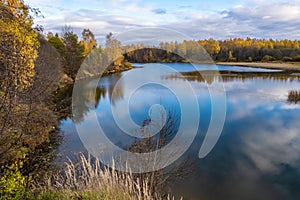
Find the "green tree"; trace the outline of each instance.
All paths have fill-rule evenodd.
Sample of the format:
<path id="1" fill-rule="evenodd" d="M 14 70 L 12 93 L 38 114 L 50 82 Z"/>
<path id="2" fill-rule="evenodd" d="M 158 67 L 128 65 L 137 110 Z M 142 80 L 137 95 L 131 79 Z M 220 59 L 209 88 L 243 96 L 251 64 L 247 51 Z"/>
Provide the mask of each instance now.
<path id="1" fill-rule="evenodd" d="M 81 65 L 84 59 L 84 46 L 79 42 L 78 37 L 73 31 L 70 27 L 65 27 L 63 33 L 63 35 L 62 40 L 65 47 L 64 53 L 65 52 L 64 58 L 66 63 L 65 67 L 65 73 L 71 77 L 71 78 L 75 79 L 77 72 Z"/>
<path id="2" fill-rule="evenodd" d="M 53 35 L 48 35 L 48 41 L 52 46 L 56 48 L 56 49 L 60 54 L 63 58 L 65 55 L 65 46 L 62 40 L 61 41 L 61 37 L 60 39 L 57 33 L 54 37 Z"/>

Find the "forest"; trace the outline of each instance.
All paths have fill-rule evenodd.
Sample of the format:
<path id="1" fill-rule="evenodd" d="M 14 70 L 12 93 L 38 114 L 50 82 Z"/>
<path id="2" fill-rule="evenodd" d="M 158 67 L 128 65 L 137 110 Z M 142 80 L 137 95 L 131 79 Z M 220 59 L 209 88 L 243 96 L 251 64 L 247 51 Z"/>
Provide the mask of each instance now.
<path id="1" fill-rule="evenodd" d="M 106 65 L 106 70 L 104 74 L 117 72 L 133 68 L 130 63 L 136 63 L 175 62 L 184 63 L 189 62 L 193 63 L 232 62 L 300 62 L 300 40 L 290 40 L 286 39 L 282 40 L 246 38 L 246 39 L 237 38 L 222 40 L 207 39 L 203 40 L 195 40 L 179 42 L 162 42 L 155 46 L 147 46 L 143 44 L 134 44 L 123 46 L 110 32 L 106 37 L 105 46 L 98 45 L 93 32 L 89 29 L 84 29 L 81 36 L 77 35 L 73 32 L 71 27 L 66 26 L 61 33 L 48 33 L 47 36 L 43 36 L 61 55 L 63 62 L 63 68 L 66 75 L 74 80 L 80 67 L 86 67 L 85 74 L 80 74 L 77 78 L 83 78 L 87 76 L 92 76 L 99 75 L 99 69 Z M 80 66 L 85 58 L 87 58 L 84 63 L 86 66 Z M 83 39 L 79 40 L 80 36 Z"/>
<path id="2" fill-rule="evenodd" d="M 217 62 L 259 62 L 257 61 L 267 62 L 271 61 L 296 62 L 300 61 L 300 40 L 290 40 L 286 39 L 282 40 L 246 38 L 247 39 L 237 38 L 221 40 L 208 39 L 177 42 L 161 42 L 158 47 L 146 47 L 143 45 L 132 45 L 124 48 L 131 51 L 125 54 L 125 58 L 130 62 L 144 63 L 145 62 L 186 62 L 193 61 L 192 56 L 195 56 L 195 52 L 202 52 L 197 50 L 199 46 L 203 47 L 213 60 Z"/>
<path id="3" fill-rule="evenodd" d="M 156 46 L 147 46 L 143 44 L 135 44 L 124 46 L 114 38 L 111 33 L 106 36 L 106 47 L 98 46 L 92 32 L 88 29 L 83 31 L 82 36 L 83 40 L 78 45 L 82 44 L 85 53 L 79 51 L 78 55 L 85 55 L 93 49 L 93 55 L 102 55 L 105 49 L 113 49 L 114 52 L 110 52 L 111 56 L 116 55 L 124 55 L 121 59 L 121 63 L 127 62 L 134 63 L 165 62 L 192 62 L 200 51 L 204 55 L 208 54 L 215 62 L 270 62 L 274 61 L 289 62 L 300 62 L 300 40 L 291 40 L 285 39 L 281 40 L 246 38 L 247 39 L 237 38 L 222 40 L 207 39 L 203 40 L 195 40 L 179 42 L 162 42 Z M 65 52 L 69 51 L 67 46 L 63 48 L 63 43 L 67 38 L 64 36 L 60 38 L 57 33 L 54 37 L 52 33 L 50 33 L 47 38 L 50 44 L 56 48 L 67 61 L 68 57 Z M 75 38 L 79 38 L 75 34 L 71 32 Z M 65 51 L 61 49 L 66 48 Z"/>

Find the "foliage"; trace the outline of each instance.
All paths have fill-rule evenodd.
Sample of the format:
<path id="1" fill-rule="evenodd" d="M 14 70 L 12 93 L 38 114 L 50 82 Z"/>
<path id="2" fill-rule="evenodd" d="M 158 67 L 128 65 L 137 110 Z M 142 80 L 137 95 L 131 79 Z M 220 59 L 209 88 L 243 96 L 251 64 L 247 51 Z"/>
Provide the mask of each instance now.
<path id="1" fill-rule="evenodd" d="M 71 78 L 75 79 L 77 72 L 80 67 L 80 66 L 84 59 L 84 46 L 79 42 L 78 37 L 70 28 L 66 28 L 64 31 L 62 39 L 63 42 L 65 47 L 65 53 L 64 57 L 66 65 L 65 66 L 65 73 L 67 73 Z"/>
<path id="2" fill-rule="evenodd" d="M 61 56 L 64 56 L 65 54 L 65 47 L 62 40 L 61 41 L 61 37 L 60 39 L 57 34 L 54 36 L 49 36 L 48 39 L 49 44 L 50 44 L 54 47 L 55 47 L 58 52 L 59 52 Z"/>
<path id="3" fill-rule="evenodd" d="M 267 55 L 265 55 L 262 59 L 262 61 L 275 61 L 276 59 L 274 57 Z"/>
<path id="4" fill-rule="evenodd" d="M 213 60 L 218 61 L 245 61 L 249 62 L 256 61 L 299 61 L 300 51 L 300 40 L 276 40 L 254 39 L 248 38 L 244 39 L 238 38 L 233 39 L 219 40 L 212 39 L 195 41 L 183 41 L 182 43 L 174 42 L 163 42 L 159 44 L 160 50 L 156 47 L 146 46 L 146 49 L 143 44 L 139 45 L 130 45 L 126 47 L 126 59 L 131 62 L 185 62 L 185 59 L 181 58 L 183 57 L 191 61 L 195 60 L 205 61 L 205 54 L 199 47 L 199 45 L 204 48 Z M 163 50 L 167 51 L 164 53 L 161 51 Z M 196 56 L 196 59 L 192 58 Z M 293 58 L 289 59 L 286 58 Z"/>
<path id="5" fill-rule="evenodd" d="M 29 13 L 31 9 L 20 0 L 2 0 L 0 6 L 0 103 L 0 160 L 1 192 L 2 198 L 19 198 L 24 192 L 31 180 L 44 175 L 44 171 L 48 166 L 53 152 L 52 143 L 56 140 L 57 136 L 54 137 L 58 120 L 52 109 L 51 102 L 52 93 L 56 90 L 61 75 L 60 71 L 61 63 L 56 53 L 51 50 L 52 46 L 46 44 L 45 42 L 32 27 L 33 20 Z"/>
<path id="6" fill-rule="evenodd" d="M 34 73 L 34 61 L 37 56 L 37 50 L 38 46 L 37 33 L 31 28 L 33 24 L 32 18 L 29 16 L 28 12 L 29 7 L 25 6 L 23 2 L 19 0 L 15 1 L 9 0 L 2 0 L 0 6 L 0 29 L 1 33 L 0 42 L 1 49 L 0 53 L 1 63 L 1 70 L 5 77 L 2 77 L 1 87 L 8 90 L 20 91 L 31 84 Z"/>
<path id="7" fill-rule="evenodd" d="M 97 47 L 97 43 L 95 37 L 93 33 L 90 29 L 84 29 L 82 33 L 82 41 L 81 41 L 84 47 L 84 56 L 87 56 L 93 49 Z"/>
<path id="8" fill-rule="evenodd" d="M 22 162 L 18 163 L 17 160 L 15 163 L 5 169 L 4 176 L 1 177 L 0 182 L 0 199 L 20 199 L 24 197 L 27 184 L 26 177 L 21 174 L 20 169 L 20 167 L 21 169 L 23 164 Z"/>
<path id="9" fill-rule="evenodd" d="M 35 73 L 34 68 L 34 60 L 36 59 L 37 55 L 38 42 L 37 35 L 31 27 L 33 23 L 31 18 L 28 14 L 28 7 L 21 1 L 1 1 L 0 10 L 1 14 L 0 23 L 1 34 L 0 39 L 0 72 L 0 100 L 1 104 L 0 109 L 0 153 L 1 163 L 3 163 L 3 158 L 14 157 L 24 153 L 24 151 L 11 151 L 12 148 L 23 134 L 24 128 L 27 122 L 26 117 L 30 108 L 29 106 L 23 103 L 19 102 L 21 93 L 25 93 L 32 84 Z M 6 156 L 9 152 L 13 152 L 11 156 Z"/>
<path id="10" fill-rule="evenodd" d="M 74 33 L 70 27 L 65 27 L 61 37 L 59 37 L 57 33 L 54 37 L 52 33 L 48 33 L 47 37 L 48 41 L 52 46 L 56 48 L 63 60 L 64 64 L 64 73 L 65 73 L 74 80 L 80 67 L 82 67 L 84 74 L 79 75 L 78 79 L 82 78 L 86 76 L 94 76 L 100 74 L 101 68 L 102 70 L 105 65 L 107 70 L 103 73 L 104 75 L 125 70 L 132 68 L 131 64 L 126 60 L 122 54 L 122 47 L 120 42 L 113 37 L 112 33 L 108 34 L 106 38 L 106 47 L 104 48 L 101 46 L 97 47 L 97 43 L 94 35 L 92 31 L 88 29 L 84 29 L 82 33 L 82 39 L 83 40 L 79 41 L 78 36 Z"/>
<path id="11" fill-rule="evenodd" d="M 71 28 L 66 26 L 63 31 L 62 36 L 63 37 L 59 37 L 57 33 L 54 37 L 52 33 L 48 34 L 47 38 L 49 43 L 60 53 L 60 56 L 63 60 L 63 65 L 64 73 L 65 73 L 74 80 L 76 76 L 77 72 L 80 67 L 81 63 L 83 62 L 86 51 L 86 46 L 84 42 L 80 42 L 77 35 L 75 34 Z"/>

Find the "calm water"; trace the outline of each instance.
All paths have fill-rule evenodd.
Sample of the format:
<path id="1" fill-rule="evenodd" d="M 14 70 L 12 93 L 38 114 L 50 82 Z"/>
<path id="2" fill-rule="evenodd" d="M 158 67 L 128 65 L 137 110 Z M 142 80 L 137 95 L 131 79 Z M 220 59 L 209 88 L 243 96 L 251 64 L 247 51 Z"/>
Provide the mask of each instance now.
<path id="1" fill-rule="evenodd" d="M 179 161 L 165 169 L 166 172 L 174 172 L 166 187 L 166 191 L 171 192 L 178 196 L 182 196 L 187 199 L 300 199 L 300 105 L 287 102 L 289 90 L 300 90 L 300 78 L 299 74 L 256 68 L 247 68 L 235 66 L 218 66 L 222 76 L 227 98 L 227 114 L 223 131 L 217 144 L 207 157 L 203 159 L 198 159 L 198 152 L 209 125 L 211 113 L 211 101 L 206 84 L 223 81 L 218 77 L 213 77 L 209 80 L 205 80 L 196 73 L 180 74 L 157 73 L 157 76 L 183 91 L 186 102 L 193 98 L 188 94 L 184 94 L 185 89 L 180 87 L 187 81 L 192 85 L 198 101 L 201 116 L 197 136 L 190 148 Z M 63 158 L 67 156 L 71 157 L 76 153 L 85 151 L 76 131 L 74 123 L 85 123 L 88 127 L 90 107 L 95 106 L 99 122 L 105 131 L 109 132 L 108 138 L 119 146 L 125 148 L 129 146 L 134 142 L 134 138 L 123 133 L 118 127 L 114 121 L 111 108 L 116 107 L 120 116 L 127 108 L 123 107 L 133 82 L 142 79 L 147 75 L 141 74 L 143 68 L 133 68 L 137 72 L 135 78 L 126 79 L 127 72 L 106 76 L 100 80 L 96 79 L 85 81 L 86 88 L 82 92 L 86 99 L 85 105 L 77 110 L 76 118 L 61 121 L 61 129 L 65 136 L 65 142 L 58 148 Z M 148 84 L 141 87 L 132 94 L 129 103 L 130 118 L 141 127 L 149 117 L 149 110 L 152 104 L 162 104 L 167 110 L 180 115 L 180 106 L 175 94 L 165 87 L 155 84 Z M 177 64 L 164 64 L 180 72 L 191 72 L 195 70 L 190 64 Z M 212 68 L 208 65 L 197 65 L 198 70 L 208 73 Z M 135 64 L 141 67 L 156 67 L 160 64 Z M 115 83 L 123 76 L 122 84 L 115 88 Z M 96 97 L 91 95 L 91 90 L 97 86 Z M 93 104 L 95 97 L 97 105 Z"/>

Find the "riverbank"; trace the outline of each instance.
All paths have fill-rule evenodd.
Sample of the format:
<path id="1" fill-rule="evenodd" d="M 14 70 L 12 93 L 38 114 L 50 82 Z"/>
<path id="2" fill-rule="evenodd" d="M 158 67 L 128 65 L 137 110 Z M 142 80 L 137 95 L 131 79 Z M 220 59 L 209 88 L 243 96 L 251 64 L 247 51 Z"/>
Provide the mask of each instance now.
<path id="1" fill-rule="evenodd" d="M 291 70 L 295 70 L 300 71 L 300 63 L 294 63 L 276 62 L 218 62 L 215 64 L 226 66 L 237 66 L 250 67 L 261 68 L 274 69 Z"/>
<path id="2" fill-rule="evenodd" d="M 130 173 L 123 173 L 120 171 L 112 170 L 108 167 L 100 167 L 102 164 L 99 159 L 92 160 L 90 156 L 85 156 L 79 153 L 78 162 L 73 162 L 70 160 L 66 162 L 63 168 L 51 177 L 43 184 L 32 185 L 32 188 L 19 199 L 37 200 L 50 199 L 71 200 L 75 199 L 106 200 L 116 199 L 129 200 L 150 200 L 154 199 L 161 200 L 168 200 L 175 199 L 169 194 L 161 194 L 155 190 L 150 180 L 153 180 L 153 173 L 147 178 L 142 179 L 138 175 Z"/>

